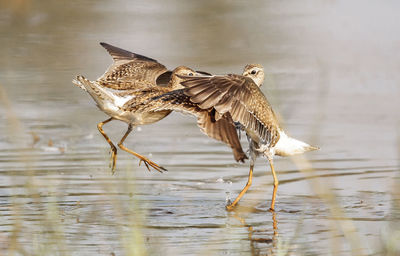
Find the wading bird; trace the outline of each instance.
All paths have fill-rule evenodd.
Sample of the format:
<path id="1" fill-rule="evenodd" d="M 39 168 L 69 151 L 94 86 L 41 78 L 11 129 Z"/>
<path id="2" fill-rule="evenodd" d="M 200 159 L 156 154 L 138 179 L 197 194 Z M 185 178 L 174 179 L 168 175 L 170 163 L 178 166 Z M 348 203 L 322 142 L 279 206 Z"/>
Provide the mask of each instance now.
<path id="1" fill-rule="evenodd" d="M 105 43 L 100 43 L 109 53 L 115 61 L 102 76 L 95 81 L 91 81 L 80 75 L 72 82 L 90 94 L 89 95 L 95 100 L 99 109 L 111 117 L 97 125 L 99 131 L 104 137 L 111 147 L 111 157 L 110 162 L 112 173 L 114 173 L 115 169 L 117 153 L 117 149 L 103 129 L 103 125 L 113 120 L 118 120 L 128 123 L 128 128 L 124 135 L 118 144 L 119 148 L 139 158 L 140 162 L 144 162 L 148 170 L 150 170 L 149 166 L 161 172 L 166 169 L 160 166 L 149 159 L 125 147 L 123 143 L 129 134 L 135 126 L 150 124 L 158 121 L 170 114 L 172 110 L 161 110 L 157 111 L 147 110 L 145 106 L 150 106 L 153 104 L 150 99 L 177 89 L 182 88 L 178 75 L 187 76 L 201 75 L 187 67 L 182 66 L 178 67 L 172 71 L 168 71 L 166 67 L 155 60 L 138 54 L 133 53 Z M 203 132 L 208 136 L 223 142 L 232 148 L 234 156 L 236 161 L 244 161 L 247 157 L 241 147 L 232 118 L 229 114 L 225 114 L 219 120 L 214 119 L 215 111 L 213 108 L 207 109 L 199 108 L 193 103 L 188 100 L 187 105 L 181 104 L 178 109 L 183 110 L 196 116 L 198 120 L 198 125 Z"/>
<path id="2" fill-rule="evenodd" d="M 257 64 L 246 65 L 243 75 L 230 74 L 226 75 L 218 75 L 191 77 L 187 76 L 178 76 L 182 79 L 181 83 L 186 89 L 182 89 L 182 93 L 188 96 L 193 103 L 204 109 L 214 108 L 221 117 L 229 113 L 234 121 L 238 123 L 246 133 L 249 142 L 250 154 L 250 169 L 247 184 L 234 201 L 227 206 L 227 210 L 232 210 L 251 185 L 254 165 L 256 157 L 262 155 L 268 159 L 274 181 L 274 186 L 270 208 L 273 211 L 275 207 L 275 202 L 278 185 L 278 180 L 274 169 L 273 160 L 274 155 L 287 156 L 304 153 L 304 152 L 319 149 L 308 144 L 290 137 L 286 134 L 279 124 L 277 119 L 267 99 L 259 88 L 263 82 L 264 78 L 264 71 L 262 66 Z"/>

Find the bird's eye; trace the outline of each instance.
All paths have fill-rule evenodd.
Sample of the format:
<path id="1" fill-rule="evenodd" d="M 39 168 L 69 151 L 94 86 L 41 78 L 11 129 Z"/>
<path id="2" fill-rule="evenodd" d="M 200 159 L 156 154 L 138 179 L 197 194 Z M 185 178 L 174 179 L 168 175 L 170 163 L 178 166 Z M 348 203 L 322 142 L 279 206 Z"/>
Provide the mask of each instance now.
<path id="1" fill-rule="evenodd" d="M 257 71 L 256 70 L 252 70 L 251 73 L 253 75 L 255 75 Z"/>
<path id="2" fill-rule="evenodd" d="M 191 76 L 195 75 L 192 73 L 187 74 L 190 76 Z"/>

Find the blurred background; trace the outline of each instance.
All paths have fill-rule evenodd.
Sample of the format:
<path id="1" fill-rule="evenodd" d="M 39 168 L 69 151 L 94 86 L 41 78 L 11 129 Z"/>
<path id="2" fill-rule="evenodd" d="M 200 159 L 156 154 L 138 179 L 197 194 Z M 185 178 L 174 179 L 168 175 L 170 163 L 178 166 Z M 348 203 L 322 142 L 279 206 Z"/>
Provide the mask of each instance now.
<path id="1" fill-rule="evenodd" d="M 99 1 L 1 0 L 0 5 L 0 242 L 1 254 L 20 255 L 202 255 L 399 255 L 399 221 L 400 97 L 400 26 L 398 1 L 325 0 L 277 1 L 126 1 Z M 226 199 L 233 199 L 247 182 L 248 164 L 235 164 L 229 148 L 201 134 L 194 118 L 175 113 L 155 124 L 138 128 L 127 138 L 126 145 L 168 169 L 168 173 L 148 172 L 133 156 L 119 152 L 116 175 L 109 170 L 109 147 L 97 130 L 96 123 L 107 119 L 87 94 L 70 82 L 78 73 L 93 80 L 100 76 L 113 61 L 98 42 L 105 42 L 156 59 L 170 69 L 183 65 L 217 74 L 240 73 L 247 63 L 263 64 L 268 75 L 262 88 L 289 134 L 296 138 L 321 147 L 320 151 L 308 153 L 302 159 L 276 158 L 275 163 L 280 183 L 275 214 L 268 211 L 272 190 L 272 178 L 266 159 L 258 159 L 252 186 L 241 202 L 241 210 L 231 213 L 225 211 Z M 122 122 L 113 122 L 103 127 L 116 143 L 128 127 Z M 247 150 L 247 141 L 243 138 L 243 147 Z"/>

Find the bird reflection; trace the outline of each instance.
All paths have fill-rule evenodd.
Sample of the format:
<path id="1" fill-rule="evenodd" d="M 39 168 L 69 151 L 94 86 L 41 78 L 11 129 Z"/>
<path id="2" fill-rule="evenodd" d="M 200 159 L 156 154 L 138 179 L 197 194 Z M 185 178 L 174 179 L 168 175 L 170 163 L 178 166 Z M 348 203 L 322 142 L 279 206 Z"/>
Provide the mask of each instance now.
<path id="1" fill-rule="evenodd" d="M 278 245 L 278 229 L 277 212 L 271 212 L 272 216 L 272 234 L 271 229 L 267 228 L 264 229 L 260 228 L 255 228 L 250 224 L 246 223 L 246 217 L 242 210 L 242 212 L 235 212 L 233 217 L 240 221 L 241 225 L 247 229 L 248 233 L 248 240 L 250 243 L 251 255 L 267 255 L 275 255 L 276 250 Z M 269 245 L 266 248 L 265 245 Z"/>

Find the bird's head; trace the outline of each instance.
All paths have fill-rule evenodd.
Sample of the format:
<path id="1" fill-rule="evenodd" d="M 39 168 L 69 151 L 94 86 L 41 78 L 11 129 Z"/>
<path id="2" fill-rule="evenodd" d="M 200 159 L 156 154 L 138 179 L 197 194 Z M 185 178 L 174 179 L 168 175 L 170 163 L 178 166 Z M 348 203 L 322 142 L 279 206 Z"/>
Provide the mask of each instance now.
<path id="1" fill-rule="evenodd" d="M 195 71 L 185 66 L 179 66 L 172 71 L 171 79 L 170 84 L 171 82 L 171 87 L 175 90 L 184 88 L 180 83 L 183 79 L 178 76 L 196 76 L 200 75 Z"/>
<path id="2" fill-rule="evenodd" d="M 263 66 L 259 64 L 249 64 L 245 66 L 242 76 L 248 77 L 252 79 L 256 85 L 260 87 L 263 84 L 265 75 Z"/>

